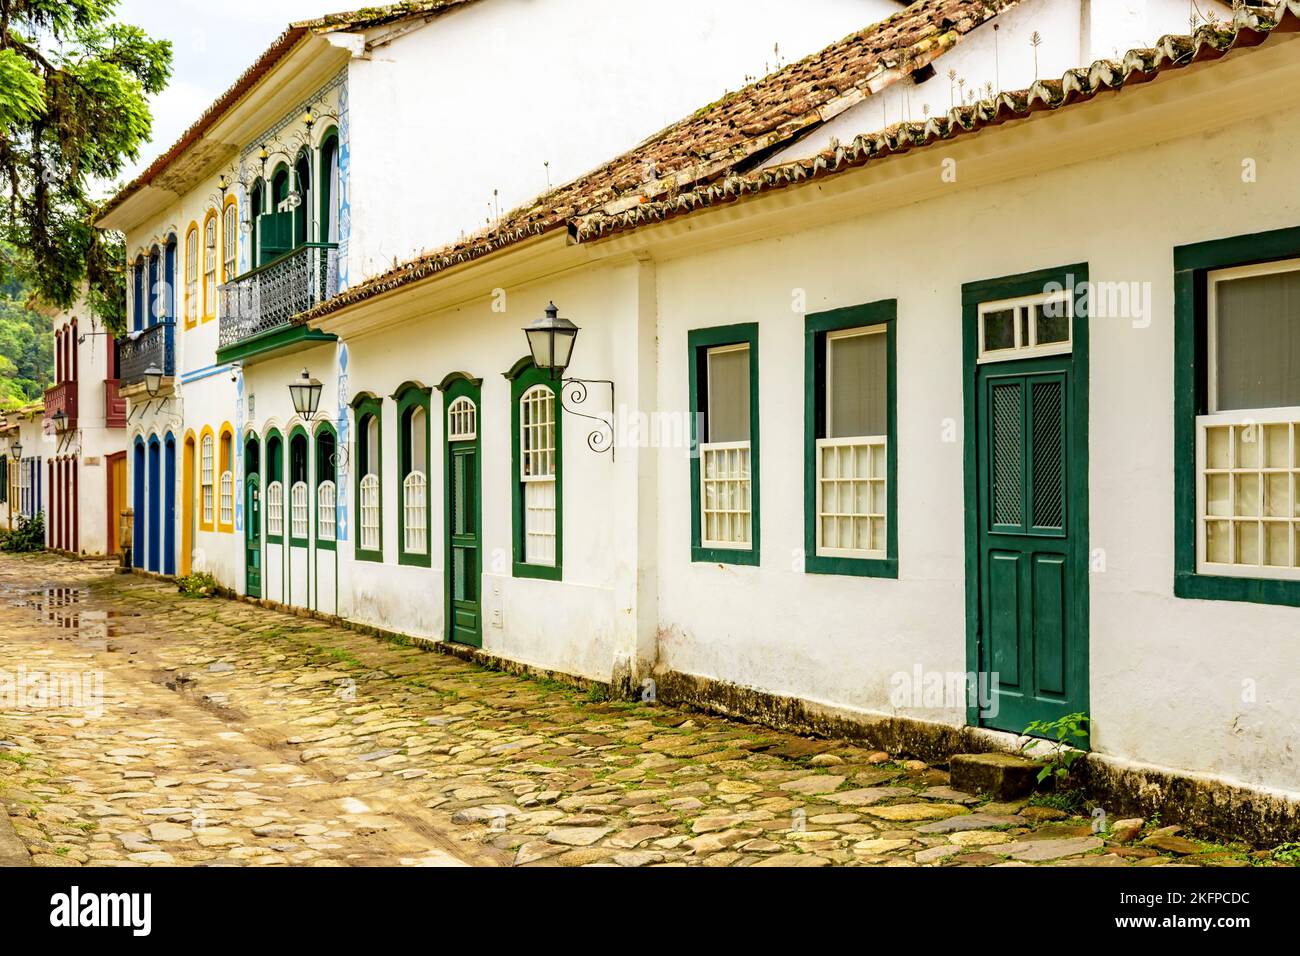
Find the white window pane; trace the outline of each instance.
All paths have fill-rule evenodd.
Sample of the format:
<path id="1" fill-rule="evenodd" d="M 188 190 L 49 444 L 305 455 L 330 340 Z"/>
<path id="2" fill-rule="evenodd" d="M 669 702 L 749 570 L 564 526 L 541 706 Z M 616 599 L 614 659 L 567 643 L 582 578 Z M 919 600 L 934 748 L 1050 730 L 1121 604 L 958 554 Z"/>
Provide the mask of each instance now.
<path id="1" fill-rule="evenodd" d="M 1300 406 L 1300 270 L 1294 270 L 1215 282 L 1215 370 L 1217 410 L 1252 409 Z"/>
<path id="2" fill-rule="evenodd" d="M 706 444 L 700 446 L 701 462 L 701 506 L 702 546 L 745 549 L 751 540 L 752 489 L 750 469 L 750 445 L 746 442 L 722 445 Z"/>
<path id="3" fill-rule="evenodd" d="M 827 417 L 827 437 L 885 436 L 887 429 L 887 338 L 883 330 L 827 337 L 827 380 L 826 385 Z"/>
<path id="4" fill-rule="evenodd" d="M 708 368 L 706 426 L 708 443 L 750 441 L 750 380 L 749 347 L 745 346 L 710 349 L 707 355 Z"/>
<path id="5" fill-rule="evenodd" d="M 524 560 L 530 564 L 554 566 L 556 557 L 556 484 L 553 479 L 524 482 Z"/>

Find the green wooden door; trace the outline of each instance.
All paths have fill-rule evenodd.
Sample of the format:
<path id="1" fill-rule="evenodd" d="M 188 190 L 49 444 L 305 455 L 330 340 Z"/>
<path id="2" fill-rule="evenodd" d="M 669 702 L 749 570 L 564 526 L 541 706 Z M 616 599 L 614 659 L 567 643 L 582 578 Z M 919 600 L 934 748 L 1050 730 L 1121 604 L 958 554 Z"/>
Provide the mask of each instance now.
<path id="1" fill-rule="evenodd" d="M 1086 497 L 1086 474 L 1074 444 L 1078 433 L 1071 423 L 1073 376 L 1070 355 L 980 365 L 977 372 L 978 512 L 979 612 L 977 640 L 981 686 L 988 688 L 988 699 L 981 701 L 980 724 L 1019 733 L 1032 720 L 1049 720 L 1087 708 L 1086 532 L 1072 514 L 1072 504 Z"/>
<path id="2" fill-rule="evenodd" d="M 259 223 L 261 232 L 258 243 L 258 265 L 263 265 L 290 251 L 293 247 L 294 214 L 292 209 L 284 208 L 289 191 L 290 185 L 287 169 L 281 168 L 272 180 L 270 211 L 259 217 Z"/>
<path id="3" fill-rule="evenodd" d="M 479 531 L 479 502 L 477 441 L 459 441 L 448 444 L 448 566 L 447 577 L 448 599 L 448 634 L 451 641 L 479 647 L 482 642 L 480 594 L 481 574 Z"/>
<path id="4" fill-rule="evenodd" d="M 262 574 L 261 525 L 261 500 L 258 474 L 247 475 L 245 497 L 246 594 L 253 597 L 261 597 Z"/>

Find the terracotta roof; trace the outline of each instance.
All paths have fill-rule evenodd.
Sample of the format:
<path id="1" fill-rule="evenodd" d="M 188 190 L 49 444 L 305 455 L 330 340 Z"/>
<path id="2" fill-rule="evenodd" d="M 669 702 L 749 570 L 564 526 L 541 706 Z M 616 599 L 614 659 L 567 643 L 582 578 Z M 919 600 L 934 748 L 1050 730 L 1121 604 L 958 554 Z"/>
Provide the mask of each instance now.
<path id="1" fill-rule="evenodd" d="M 291 23 L 255 62 L 222 94 L 200 116 L 167 151 L 162 154 L 131 182 L 106 202 L 96 214 L 97 220 L 109 213 L 137 191 L 150 183 L 221 118 L 250 89 L 264 76 L 306 35 L 373 28 L 402 20 L 436 16 L 450 8 L 474 0 L 409 0 L 402 2 L 337 13 Z"/>
<path id="2" fill-rule="evenodd" d="M 654 135 L 624 155 L 506 215 L 495 228 L 472 235 L 447 248 L 419 256 L 328 300 L 305 316 L 314 318 L 530 237 L 560 228 L 599 207 L 611 211 L 635 206 L 653 197 L 676 193 L 760 163 L 766 156 L 806 135 L 858 103 L 927 65 L 957 44 L 964 35 L 1016 4 L 1019 0 L 921 0 L 890 16 L 703 108 Z"/>
<path id="3" fill-rule="evenodd" d="M 1220 59 L 1231 51 L 1260 44 L 1274 33 L 1300 32 L 1300 0 L 1239 7 L 1230 23 L 1201 26 L 1194 34 L 1165 36 L 1152 48 L 1131 50 L 1122 58 L 1067 71 L 1060 80 L 1041 80 L 1026 90 L 1003 93 L 920 123 L 901 123 L 809 158 L 765 169 L 747 170 L 744 161 L 799 137 L 816 126 L 803 106 L 816 101 L 827 107 L 895 71 L 900 76 L 909 51 L 951 47 L 954 30 L 960 36 L 1011 4 L 922 1 L 888 19 L 729 97 L 654 136 L 632 152 L 506 216 L 500 227 L 415 259 L 329 299 L 293 320 L 302 324 L 541 234 L 565 228 L 576 242 L 590 241 L 745 197 L 818 179 L 975 131 L 1093 99 L 1097 94 L 1139 84 L 1187 65 Z M 656 163 L 658 178 L 648 183 L 632 182 L 632 171 L 647 161 Z M 834 71 L 820 83 L 812 79 L 813 63 L 836 64 Z M 731 121 L 742 117 L 755 135 L 750 141 L 737 137 Z M 833 52 L 847 46 L 869 65 L 849 61 Z M 792 105 L 782 103 L 782 90 L 795 94 Z M 901 47 L 885 48 L 885 36 L 902 42 Z M 784 141 L 769 135 L 785 129 Z M 680 170 L 666 164 L 674 161 L 686 164 Z"/>
<path id="4" fill-rule="evenodd" d="M 600 210 L 575 218 L 569 228 L 576 241 L 590 241 L 752 195 L 800 184 L 1011 121 L 1091 100 L 1099 94 L 1145 83 L 1164 73 L 1194 64 L 1220 59 L 1232 51 L 1262 44 L 1271 34 L 1300 32 L 1300 0 L 1284 0 L 1268 8 L 1238 7 L 1230 24 L 1200 26 L 1193 35 L 1166 35 L 1152 48 L 1130 50 L 1121 60 L 1098 60 L 1089 67 L 1068 70 L 1059 80 L 1040 80 L 1027 90 L 1002 93 L 920 123 L 903 122 L 881 131 L 858 135 L 851 143 L 807 158 L 745 174 L 734 174 L 676 195 L 659 198 L 620 212 Z"/>

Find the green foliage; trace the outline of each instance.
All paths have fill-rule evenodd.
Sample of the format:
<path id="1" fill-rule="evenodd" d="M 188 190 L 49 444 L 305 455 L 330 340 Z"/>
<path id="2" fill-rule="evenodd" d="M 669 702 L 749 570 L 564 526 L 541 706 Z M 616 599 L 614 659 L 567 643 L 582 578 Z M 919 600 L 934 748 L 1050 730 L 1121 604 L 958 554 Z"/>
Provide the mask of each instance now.
<path id="1" fill-rule="evenodd" d="M 0 550 L 13 553 L 23 553 L 43 551 L 45 547 L 43 514 L 39 513 L 32 517 L 20 517 L 16 527 L 11 531 L 0 532 Z"/>
<path id="2" fill-rule="evenodd" d="M 0 285 L 0 410 L 16 407 L 40 398 L 53 379 L 53 347 L 49 321 L 44 315 L 28 307 L 29 291 L 25 283 L 16 277 Z M 7 251 L 1 246 L 0 257 Z M 17 255 L 10 249 L 10 255 Z"/>
<path id="3" fill-rule="evenodd" d="M 1276 861 L 1292 865 L 1300 866 L 1300 843 L 1292 842 L 1279 845 L 1272 852 L 1272 858 Z"/>
<path id="4" fill-rule="evenodd" d="M 124 331 L 124 262 L 120 238 L 94 229 L 95 202 L 90 189 L 118 176 L 148 140 L 152 124 L 146 96 L 162 91 L 170 74 L 171 43 L 153 40 L 137 27 L 111 22 L 117 0 L 0 0 L 0 189 L 8 200 L 0 205 L 0 239 L 26 254 L 16 258 L 0 245 L 0 282 L 20 273 L 43 300 L 61 308 L 70 307 L 88 282 L 93 308 L 111 332 Z"/>
<path id="5" fill-rule="evenodd" d="M 218 585 L 214 577 L 206 572 L 197 572 L 190 575 L 177 578 L 179 592 L 188 597 L 216 597 Z"/>
<path id="6" fill-rule="evenodd" d="M 1071 765 L 1084 754 L 1076 745 L 1086 742 L 1089 735 L 1087 727 L 1091 720 L 1084 712 L 1066 715 L 1053 721 L 1032 721 L 1025 729 L 1024 734 L 1046 737 L 1054 740 L 1053 749 L 1037 778 L 1040 784 L 1050 778 L 1058 785 L 1064 783 L 1069 774 Z"/>

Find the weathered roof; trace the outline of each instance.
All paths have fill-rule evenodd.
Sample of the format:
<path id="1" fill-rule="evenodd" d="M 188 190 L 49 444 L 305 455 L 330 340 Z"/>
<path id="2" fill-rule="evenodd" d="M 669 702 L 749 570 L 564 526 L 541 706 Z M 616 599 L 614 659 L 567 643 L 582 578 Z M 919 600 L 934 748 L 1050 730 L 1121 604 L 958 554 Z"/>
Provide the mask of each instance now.
<path id="1" fill-rule="evenodd" d="M 445 11 L 473 0 L 408 0 L 404 2 L 382 5 L 290 23 L 260 57 L 183 132 L 176 142 L 133 180 L 105 203 L 97 213 L 97 219 L 105 216 L 141 188 L 149 184 L 223 116 L 305 36 L 372 28 L 408 19 L 436 17 Z"/>
<path id="2" fill-rule="evenodd" d="M 1146 83 L 1171 70 L 1224 57 L 1233 50 L 1260 45 L 1272 34 L 1300 32 L 1300 0 L 1283 0 L 1270 9 L 1238 7 L 1230 24 L 1201 26 L 1194 34 L 1163 36 L 1153 48 L 1131 50 L 1121 59 L 1095 61 L 1091 66 L 1068 70 L 1059 80 L 1040 80 L 1027 90 L 1003 93 L 956 109 L 922 123 L 903 122 L 879 131 L 857 135 L 850 143 L 815 155 L 758 171 L 734 174 L 675 195 L 662 196 L 625 210 L 594 210 L 588 215 L 574 217 L 569 228 L 576 241 L 590 241 L 752 195 L 806 182 L 1015 120 L 1091 100 L 1100 94 Z"/>
<path id="3" fill-rule="evenodd" d="M 570 223 L 600 208 L 611 214 L 665 195 L 676 195 L 754 166 L 780 148 L 802 138 L 865 99 L 927 65 L 957 44 L 966 34 L 1016 4 L 1019 0 L 920 0 L 898 12 L 701 109 L 656 134 L 622 156 L 506 215 L 496 227 L 474 234 L 442 250 L 423 254 L 326 301 L 304 316 L 312 319 L 544 232 L 569 227 Z"/>

